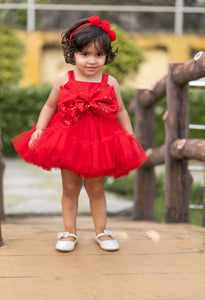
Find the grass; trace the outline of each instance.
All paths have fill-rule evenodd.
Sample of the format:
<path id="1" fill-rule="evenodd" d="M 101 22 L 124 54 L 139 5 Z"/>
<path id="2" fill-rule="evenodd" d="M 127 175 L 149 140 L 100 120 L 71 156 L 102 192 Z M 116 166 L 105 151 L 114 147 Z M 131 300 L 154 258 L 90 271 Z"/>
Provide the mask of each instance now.
<path id="1" fill-rule="evenodd" d="M 119 194 L 130 200 L 133 199 L 133 191 L 135 176 L 135 172 L 131 172 L 128 176 L 117 179 L 115 179 L 108 177 L 105 184 L 105 190 Z M 163 174 L 159 174 L 157 177 L 157 190 L 154 205 L 154 220 L 157 222 L 164 222 L 165 220 L 165 179 Z M 198 183 L 193 183 L 191 188 L 190 199 L 190 204 L 198 205 L 203 203 L 203 186 Z M 196 209 L 190 209 L 190 223 L 194 225 L 202 226 L 203 218 L 202 214 L 202 210 Z"/>

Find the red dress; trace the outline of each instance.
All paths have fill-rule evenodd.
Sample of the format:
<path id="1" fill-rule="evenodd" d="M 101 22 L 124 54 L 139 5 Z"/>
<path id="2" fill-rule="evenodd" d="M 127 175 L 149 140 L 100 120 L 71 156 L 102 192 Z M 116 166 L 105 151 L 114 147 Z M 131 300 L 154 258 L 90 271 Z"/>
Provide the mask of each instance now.
<path id="1" fill-rule="evenodd" d="M 91 178 L 101 176 L 110 176 L 119 177 L 128 174 L 130 170 L 136 169 L 148 159 L 140 143 L 122 127 L 120 123 L 115 119 L 119 108 L 114 88 L 107 83 L 109 74 L 103 72 L 102 81 L 98 83 L 76 81 L 74 75 L 74 71 L 68 71 L 69 80 L 65 85 L 60 87 L 58 102 L 58 107 L 51 120 L 45 130 L 36 141 L 35 149 L 30 149 L 28 145 L 31 135 L 35 130 L 35 126 L 29 131 L 20 134 L 12 139 L 15 149 L 24 160 L 48 170 L 55 168 L 66 169 L 80 175 L 84 178 Z"/>

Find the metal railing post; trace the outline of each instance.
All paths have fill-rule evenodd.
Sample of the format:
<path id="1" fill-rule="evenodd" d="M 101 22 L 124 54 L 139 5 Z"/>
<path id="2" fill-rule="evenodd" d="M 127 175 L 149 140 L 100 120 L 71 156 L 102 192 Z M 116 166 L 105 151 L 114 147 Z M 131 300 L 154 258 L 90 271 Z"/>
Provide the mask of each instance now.
<path id="1" fill-rule="evenodd" d="M 176 6 L 175 15 L 175 19 L 174 30 L 175 34 L 180 35 L 184 34 L 183 33 L 183 14 L 184 0 L 176 0 L 175 8 Z"/>
<path id="2" fill-rule="evenodd" d="M 34 31 L 35 29 L 35 0 L 27 0 L 28 7 L 27 10 L 27 31 L 30 32 Z"/>

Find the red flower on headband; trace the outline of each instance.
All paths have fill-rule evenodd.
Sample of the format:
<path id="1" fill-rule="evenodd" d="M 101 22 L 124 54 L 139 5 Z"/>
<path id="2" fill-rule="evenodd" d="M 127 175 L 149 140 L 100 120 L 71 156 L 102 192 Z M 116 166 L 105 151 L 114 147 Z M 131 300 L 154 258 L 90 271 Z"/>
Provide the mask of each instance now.
<path id="1" fill-rule="evenodd" d="M 100 20 L 99 16 L 93 15 L 95 16 L 90 17 L 88 20 L 89 23 L 86 23 L 81 25 L 74 30 L 73 31 L 70 35 L 69 39 L 69 43 L 71 43 L 71 40 L 74 33 L 79 29 L 86 26 L 91 25 L 99 26 L 104 31 L 109 35 L 111 42 L 116 40 L 116 35 L 115 31 L 111 29 L 111 27 L 110 22 L 109 22 L 105 20 L 100 21 Z"/>
<path id="2" fill-rule="evenodd" d="M 116 35 L 115 31 L 111 29 L 111 27 L 110 22 L 109 22 L 105 20 L 100 21 L 100 20 L 99 16 L 93 15 L 95 16 L 90 17 L 88 20 L 91 25 L 94 25 L 98 26 L 109 35 L 111 42 L 116 40 Z"/>
<path id="3" fill-rule="evenodd" d="M 100 20 L 99 16 L 93 15 L 95 16 L 90 17 L 88 20 L 90 24 L 99 26 L 100 22 Z"/>
<path id="4" fill-rule="evenodd" d="M 107 32 L 111 29 L 110 22 L 109 22 L 105 20 L 103 21 L 101 21 L 101 27 L 103 30 Z"/>

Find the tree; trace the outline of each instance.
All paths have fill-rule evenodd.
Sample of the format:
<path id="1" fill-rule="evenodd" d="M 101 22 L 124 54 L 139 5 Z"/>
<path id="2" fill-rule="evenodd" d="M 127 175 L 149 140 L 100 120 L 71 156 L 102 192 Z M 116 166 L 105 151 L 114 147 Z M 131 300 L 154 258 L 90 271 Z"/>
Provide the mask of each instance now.
<path id="1" fill-rule="evenodd" d="M 117 37 L 116 41 L 112 43 L 113 48 L 117 47 L 118 51 L 117 55 L 115 59 L 110 65 L 106 65 L 103 69 L 104 73 L 105 72 L 111 73 L 109 74 L 113 76 L 120 82 L 118 83 L 122 83 L 126 76 L 131 73 L 136 73 L 138 70 L 140 65 L 144 60 L 144 58 L 141 52 L 137 47 L 132 38 L 116 25 L 112 25 L 112 28 L 116 31 Z"/>
<path id="2" fill-rule="evenodd" d="M 23 53 L 23 46 L 16 36 L 14 32 L 8 27 L 4 27 L 0 29 L 0 67 L 1 72 L 0 73 L 0 86 L 6 86 L 10 85 L 17 84 L 21 78 L 21 68 L 19 60 Z"/>

